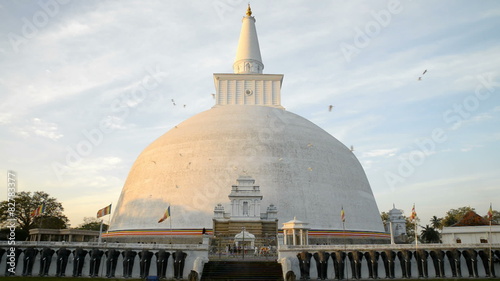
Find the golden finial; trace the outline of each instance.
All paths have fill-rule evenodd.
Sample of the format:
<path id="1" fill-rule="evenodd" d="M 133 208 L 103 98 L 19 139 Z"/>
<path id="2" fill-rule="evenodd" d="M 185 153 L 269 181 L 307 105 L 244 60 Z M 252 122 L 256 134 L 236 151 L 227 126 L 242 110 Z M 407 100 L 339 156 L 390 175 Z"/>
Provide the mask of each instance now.
<path id="1" fill-rule="evenodd" d="M 248 2 L 248 7 L 246 13 L 247 16 L 251 16 L 252 14 L 251 8 L 249 3 Z"/>

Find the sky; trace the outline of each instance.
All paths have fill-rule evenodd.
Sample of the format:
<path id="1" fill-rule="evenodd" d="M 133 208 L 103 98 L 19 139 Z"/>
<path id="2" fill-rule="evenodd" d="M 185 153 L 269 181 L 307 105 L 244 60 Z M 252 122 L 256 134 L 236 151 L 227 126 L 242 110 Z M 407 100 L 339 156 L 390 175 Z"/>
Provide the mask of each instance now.
<path id="1" fill-rule="evenodd" d="M 281 101 L 285 108 L 314 122 L 353 150 L 365 170 L 380 211 L 388 211 L 394 206 L 409 216 L 414 203 L 422 225 L 428 224 L 432 216 L 443 217 L 448 209 L 471 206 L 481 215 L 485 215 L 491 203 L 496 210 L 500 209 L 500 51 L 500 1 L 381 1 L 251 1 L 264 65 L 264 74 L 284 74 Z M 66 0 L 4 1 L 0 2 L 0 182 L 0 200 L 7 199 L 7 170 L 18 172 L 18 191 L 45 191 L 62 203 L 72 228 L 82 223 L 84 217 L 94 217 L 98 209 L 116 203 L 133 162 L 145 147 L 180 122 L 212 107 L 215 103 L 212 73 L 231 73 L 243 16 L 248 2 L 236 0 L 194 1 L 72 1 Z"/>

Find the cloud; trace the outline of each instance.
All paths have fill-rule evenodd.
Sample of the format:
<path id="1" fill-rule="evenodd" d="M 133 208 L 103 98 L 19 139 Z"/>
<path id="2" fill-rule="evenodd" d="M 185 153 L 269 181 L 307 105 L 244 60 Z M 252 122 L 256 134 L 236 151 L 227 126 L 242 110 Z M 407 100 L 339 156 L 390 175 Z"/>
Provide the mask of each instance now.
<path id="1" fill-rule="evenodd" d="M 63 137 L 63 134 L 60 133 L 57 124 L 45 121 L 39 118 L 32 118 L 29 123 L 30 123 L 22 128 L 18 129 L 18 133 L 25 137 L 36 136 L 47 138 L 56 141 Z"/>
<path id="2" fill-rule="evenodd" d="M 461 148 L 460 151 L 463 152 L 468 152 L 476 148 L 484 147 L 481 145 L 466 145 L 466 146 Z"/>
<path id="3" fill-rule="evenodd" d="M 11 123 L 12 115 L 11 113 L 7 113 L 3 112 L 5 113 L 0 113 L 0 125 L 5 125 Z"/>
<path id="4" fill-rule="evenodd" d="M 362 157 L 385 157 L 385 158 L 394 156 L 398 150 L 398 148 L 392 148 L 390 149 L 379 149 L 373 150 L 366 152 L 364 152 Z"/>

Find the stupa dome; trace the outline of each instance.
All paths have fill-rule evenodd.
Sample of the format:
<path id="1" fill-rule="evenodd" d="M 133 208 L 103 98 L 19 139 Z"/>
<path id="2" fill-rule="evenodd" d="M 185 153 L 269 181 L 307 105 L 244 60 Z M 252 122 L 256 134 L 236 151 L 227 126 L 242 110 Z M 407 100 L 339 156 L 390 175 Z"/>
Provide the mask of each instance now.
<path id="1" fill-rule="evenodd" d="M 190 229 L 211 228 L 214 207 L 219 203 L 226 203 L 232 185 L 241 174 L 251 175 L 260 187 L 263 197 L 263 206 L 274 204 L 278 210 L 279 225 L 292 219 L 296 216 L 307 222 L 312 230 L 342 230 L 340 211 L 342 205 L 346 215 L 346 229 L 354 230 L 382 232 L 383 228 L 376 203 L 363 169 L 353 152 L 327 132 L 304 118 L 283 109 L 264 106 L 227 105 L 216 107 L 191 117 L 166 133 L 151 144 L 141 153 L 133 165 L 125 184 L 112 221 L 111 230 L 164 229 L 169 226 L 157 224 L 167 205 L 171 206 L 173 229 Z"/>
<path id="2" fill-rule="evenodd" d="M 261 74 L 263 69 L 255 26 L 255 20 L 249 7 L 243 21 L 233 74 L 214 74 L 216 106 L 194 116 L 179 124 L 149 145 L 139 156 L 133 165 L 124 186 L 113 215 L 109 232 L 106 237 L 122 237 L 160 235 L 199 235 L 203 228 L 211 230 L 215 206 L 228 203 L 231 187 L 241 175 L 253 178 L 262 195 L 262 206 L 274 205 L 278 212 L 278 226 L 296 217 L 308 224 L 310 235 L 332 237 L 343 234 L 343 228 L 347 230 L 350 237 L 388 238 L 384 230 L 373 194 L 363 169 L 353 152 L 327 132 L 304 118 L 285 110 L 281 105 L 281 89 L 283 74 Z M 169 205 L 171 214 L 168 223 L 157 224 Z M 340 217 L 341 207 L 345 212 L 346 221 L 344 226 Z"/>

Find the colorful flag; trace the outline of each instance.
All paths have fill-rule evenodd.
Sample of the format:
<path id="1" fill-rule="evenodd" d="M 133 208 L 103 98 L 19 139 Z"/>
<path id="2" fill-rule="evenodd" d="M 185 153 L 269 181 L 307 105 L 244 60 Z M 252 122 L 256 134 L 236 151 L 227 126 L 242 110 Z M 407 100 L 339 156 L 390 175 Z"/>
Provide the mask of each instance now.
<path id="1" fill-rule="evenodd" d="M 415 210 L 415 204 L 413 204 L 412 212 L 411 213 L 410 220 L 413 221 L 417 218 L 417 214 Z"/>
<path id="2" fill-rule="evenodd" d="M 341 221 L 344 222 L 345 222 L 345 213 L 343 209 L 343 205 L 341 208 Z"/>
<path id="3" fill-rule="evenodd" d="M 490 202 L 490 207 L 487 214 L 488 216 L 489 221 L 492 221 L 493 217 L 493 212 L 491 203 Z"/>
<path id="4" fill-rule="evenodd" d="M 45 213 L 45 203 L 43 203 L 31 212 L 31 217 L 35 217 L 41 215 Z"/>
<path id="5" fill-rule="evenodd" d="M 98 210 L 97 214 L 97 218 L 99 218 L 110 214 L 111 212 L 111 203 L 110 205 L 103 208 L 99 210 Z"/>
<path id="6" fill-rule="evenodd" d="M 170 205 L 166 210 L 163 216 L 158 222 L 159 223 L 163 222 L 164 221 L 170 217 Z"/>

